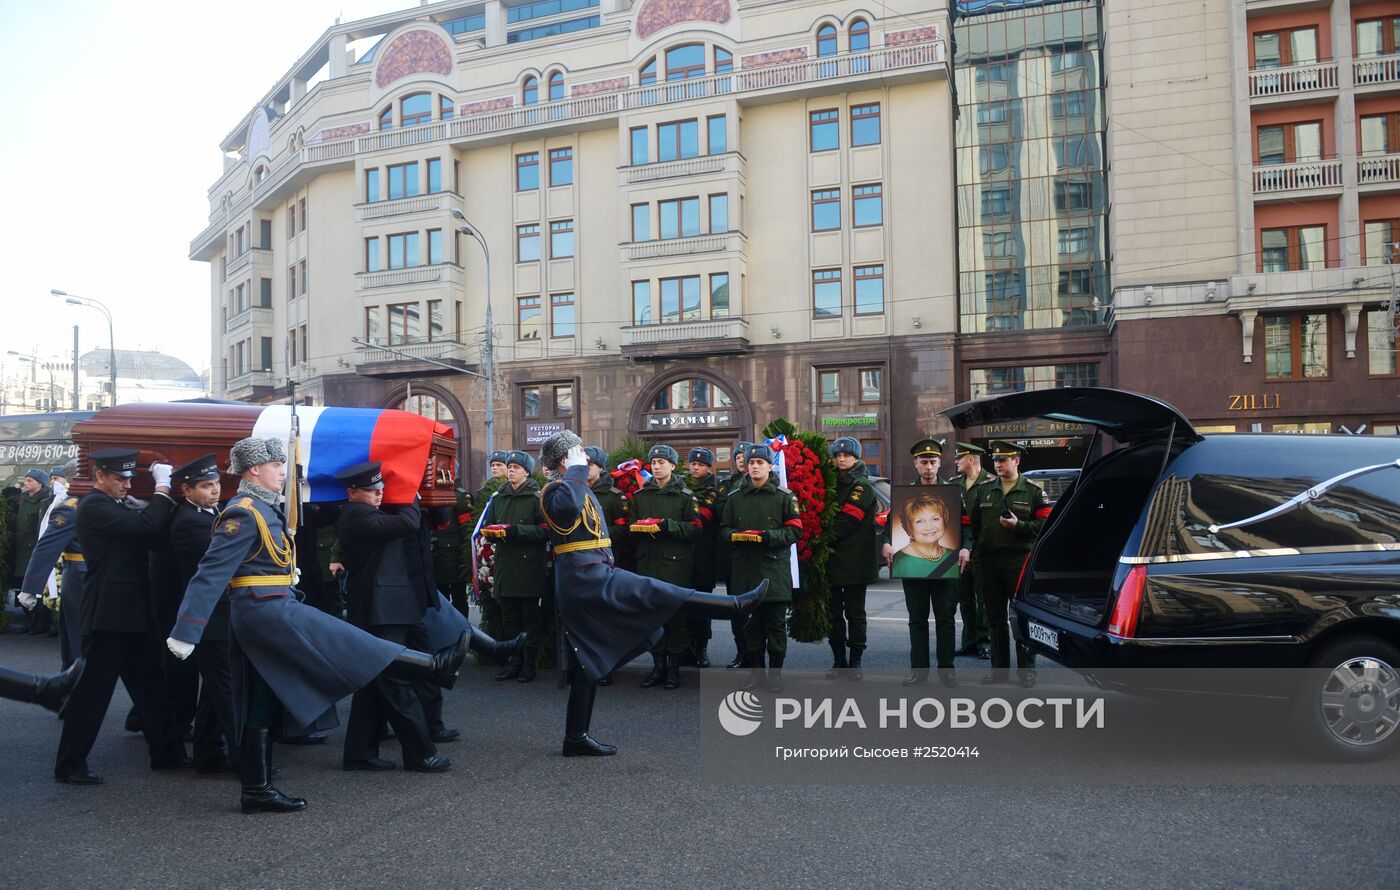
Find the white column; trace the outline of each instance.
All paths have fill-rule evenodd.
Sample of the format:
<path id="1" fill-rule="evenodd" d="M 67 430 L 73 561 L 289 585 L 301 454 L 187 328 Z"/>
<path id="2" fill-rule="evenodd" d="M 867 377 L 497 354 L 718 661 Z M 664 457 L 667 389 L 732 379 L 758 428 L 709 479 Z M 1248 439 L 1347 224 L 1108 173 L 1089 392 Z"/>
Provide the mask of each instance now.
<path id="1" fill-rule="evenodd" d="M 492 47 L 506 44 L 506 10 L 500 0 L 487 0 L 484 10 L 486 38 L 486 46 Z"/>
<path id="2" fill-rule="evenodd" d="M 329 59 L 328 77 L 332 79 L 344 76 L 348 73 L 347 44 L 347 37 L 343 34 L 336 34 L 330 38 L 328 47 Z"/>
<path id="3" fill-rule="evenodd" d="M 1339 253 L 1342 267 L 1361 267 L 1362 231 L 1359 210 L 1356 161 L 1359 156 L 1357 141 L 1357 124 L 1354 99 L 1353 40 L 1350 0 L 1336 0 L 1332 6 L 1333 56 L 1338 66 L 1339 99 L 1336 106 L 1336 142 L 1342 163 L 1343 191 L 1338 209 L 1339 221 Z"/>
<path id="4" fill-rule="evenodd" d="M 1253 137 L 1248 84 L 1249 48 L 1249 35 L 1245 11 L 1245 0 L 1233 0 L 1230 4 L 1230 29 L 1231 79 L 1235 110 L 1234 135 L 1236 166 L 1236 197 L 1238 272 L 1242 274 L 1253 274 L 1257 269 L 1254 227 L 1253 178 Z"/>

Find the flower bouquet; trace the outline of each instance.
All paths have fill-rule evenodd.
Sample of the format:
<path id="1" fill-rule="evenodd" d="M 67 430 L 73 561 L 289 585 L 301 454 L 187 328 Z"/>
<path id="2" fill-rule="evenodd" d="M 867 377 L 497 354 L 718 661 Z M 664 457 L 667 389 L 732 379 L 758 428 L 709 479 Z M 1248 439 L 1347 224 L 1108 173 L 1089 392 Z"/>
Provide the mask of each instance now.
<path id="1" fill-rule="evenodd" d="M 799 583 L 789 621 L 789 634 L 798 641 L 815 642 L 824 640 L 831 627 L 827 611 L 829 592 L 825 569 L 833 549 L 832 525 L 838 506 L 827 494 L 835 489 L 837 471 L 827 452 L 827 441 L 821 434 L 802 430 L 788 420 L 779 418 L 763 428 L 763 435 L 783 457 L 788 489 L 797 496 L 803 527 L 798 543 Z"/>

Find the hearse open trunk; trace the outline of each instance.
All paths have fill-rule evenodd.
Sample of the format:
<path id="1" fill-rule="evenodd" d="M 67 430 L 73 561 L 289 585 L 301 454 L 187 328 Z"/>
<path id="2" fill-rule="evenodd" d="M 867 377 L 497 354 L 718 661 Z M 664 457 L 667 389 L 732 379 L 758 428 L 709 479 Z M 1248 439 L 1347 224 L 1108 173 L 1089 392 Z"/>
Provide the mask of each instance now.
<path id="1" fill-rule="evenodd" d="M 958 428 L 1037 417 L 1096 426 L 1098 431 L 1079 476 L 1058 501 L 1031 553 L 1018 594 L 1032 603 L 1092 626 L 1102 623 L 1109 608 L 1123 550 L 1168 460 L 1201 439 L 1178 411 L 1167 404 L 1142 395 L 1114 390 L 1079 388 L 1026 392 L 965 403 L 943 411 Z M 1120 446 L 1099 457 L 1105 434 Z"/>

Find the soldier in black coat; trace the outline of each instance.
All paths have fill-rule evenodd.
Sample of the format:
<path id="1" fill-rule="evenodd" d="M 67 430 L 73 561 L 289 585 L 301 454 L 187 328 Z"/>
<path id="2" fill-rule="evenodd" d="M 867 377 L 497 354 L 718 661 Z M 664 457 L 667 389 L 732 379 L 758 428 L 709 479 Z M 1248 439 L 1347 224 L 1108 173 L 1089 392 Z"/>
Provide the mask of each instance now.
<path id="1" fill-rule="evenodd" d="M 168 464 L 152 464 L 150 471 L 156 484 L 154 497 L 146 509 L 138 509 L 127 499 L 138 451 L 106 448 L 90 455 L 95 471 L 94 490 L 80 500 L 76 512 L 77 532 L 87 563 L 81 623 L 87 666 L 70 699 L 53 771 L 57 781 L 85 786 L 103 782 L 85 763 L 105 716 L 116 681 L 120 676 L 139 713 L 153 769 L 166 769 L 191 765 L 170 717 L 162 671 L 162 651 L 154 629 L 147 556 L 153 536 L 163 530 L 174 503 L 168 494 L 172 469 Z"/>
<path id="2" fill-rule="evenodd" d="M 194 757 L 196 770 L 202 773 L 232 772 L 237 761 L 237 751 L 230 669 L 229 636 L 229 603 L 226 596 L 220 598 L 210 617 L 199 646 L 187 662 L 170 656 L 167 661 L 167 677 L 171 661 L 180 666 L 190 665 L 201 682 L 194 719 Z M 221 489 L 220 474 L 215 455 L 209 453 L 174 470 L 174 479 L 180 485 L 184 499 L 176 506 L 171 524 L 170 541 L 177 572 L 179 594 L 173 611 L 176 615 L 185 590 L 210 544 L 215 519 L 222 506 L 219 502 Z"/>
<path id="3" fill-rule="evenodd" d="M 382 511 L 383 481 L 380 462 L 367 462 L 344 469 L 336 477 L 347 486 L 348 503 L 343 507 L 337 525 L 341 556 L 347 572 L 348 621 L 377 637 L 411 648 L 427 637 L 421 620 L 430 604 L 422 584 L 413 584 L 405 541 L 419 534 L 421 513 L 417 500 L 392 514 Z M 406 768 L 418 772 L 440 772 L 450 768 L 452 761 L 437 754 L 422 701 L 412 681 L 383 674 L 353 695 L 343 757 L 344 769 L 391 770 L 395 764 L 378 756 L 380 730 L 386 718 L 397 734 Z"/>

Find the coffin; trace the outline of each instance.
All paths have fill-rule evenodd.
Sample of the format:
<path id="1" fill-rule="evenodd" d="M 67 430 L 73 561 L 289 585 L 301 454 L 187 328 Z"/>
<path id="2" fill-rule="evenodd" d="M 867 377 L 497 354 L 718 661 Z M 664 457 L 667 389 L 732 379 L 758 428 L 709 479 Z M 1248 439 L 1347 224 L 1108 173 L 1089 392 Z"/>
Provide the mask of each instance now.
<path id="1" fill-rule="evenodd" d="M 344 500 L 344 488 L 334 481 L 334 472 L 367 459 L 384 462 L 386 503 L 408 502 L 417 490 L 425 506 L 454 506 L 456 441 L 449 427 L 413 413 L 391 409 L 304 407 L 297 408 L 298 448 L 292 448 L 292 413 L 287 405 L 262 406 L 239 403 L 136 403 L 102 409 L 73 427 L 72 436 L 79 453 L 79 469 L 69 491 L 79 496 L 91 490 L 93 476 L 90 456 L 93 451 L 115 447 L 138 449 L 138 475 L 133 479 L 132 495 L 146 499 L 154 493 L 151 478 L 144 470 L 153 462 L 163 461 L 176 466 L 213 452 L 223 472 L 223 498 L 231 498 L 237 490 L 238 478 L 228 474 L 229 451 L 234 442 L 252 435 L 281 438 L 300 458 L 303 502 Z"/>

